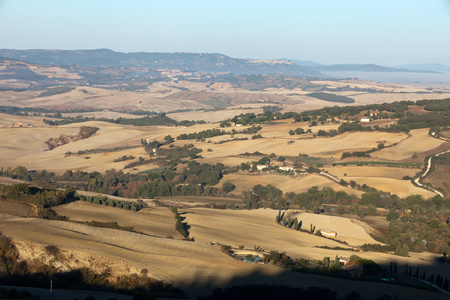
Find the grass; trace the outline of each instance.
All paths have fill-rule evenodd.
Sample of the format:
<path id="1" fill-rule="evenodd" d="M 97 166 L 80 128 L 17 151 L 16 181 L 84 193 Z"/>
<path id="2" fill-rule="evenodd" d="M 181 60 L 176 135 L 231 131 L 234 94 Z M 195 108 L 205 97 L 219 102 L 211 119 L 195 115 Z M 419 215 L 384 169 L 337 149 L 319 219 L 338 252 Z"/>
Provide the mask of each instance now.
<path id="1" fill-rule="evenodd" d="M 355 165 L 359 166 L 368 165 L 385 165 L 391 167 L 408 167 L 421 168 L 423 164 L 417 163 L 410 163 L 390 162 L 370 161 L 353 161 L 351 162 L 347 162 L 333 163 L 333 165 L 344 165 L 342 166 L 349 165 Z"/>
<path id="2" fill-rule="evenodd" d="M 286 158 L 290 160 L 307 164 L 312 165 L 320 164 L 327 165 L 333 164 L 337 159 L 331 158 L 325 158 L 310 156 L 285 156 Z"/>

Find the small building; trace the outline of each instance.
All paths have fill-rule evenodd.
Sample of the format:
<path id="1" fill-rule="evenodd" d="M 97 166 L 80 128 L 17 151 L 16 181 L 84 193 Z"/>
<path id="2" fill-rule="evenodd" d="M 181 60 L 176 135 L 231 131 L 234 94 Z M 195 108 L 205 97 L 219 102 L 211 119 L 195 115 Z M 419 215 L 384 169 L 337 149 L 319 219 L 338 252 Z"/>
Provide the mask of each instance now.
<path id="1" fill-rule="evenodd" d="M 337 235 L 338 234 L 334 231 L 326 229 L 319 229 L 320 232 L 322 236 L 329 237 L 333 237 L 334 239 Z"/>
<path id="2" fill-rule="evenodd" d="M 361 117 L 360 122 L 370 122 L 370 119 L 368 118 L 362 118 Z"/>
<path id="3" fill-rule="evenodd" d="M 340 257 L 339 260 L 339 262 L 341 266 L 342 267 L 344 268 L 347 264 L 348 262 L 349 264 L 350 258 L 348 257 Z"/>
<path id="4" fill-rule="evenodd" d="M 280 165 L 279 170 L 284 171 L 293 171 L 294 169 L 294 167 L 290 166 L 281 166 Z"/>
<path id="5" fill-rule="evenodd" d="M 350 261 L 345 265 L 344 269 L 349 276 L 352 277 L 360 277 L 363 275 L 364 271 L 363 264 L 355 261 Z"/>
<path id="6" fill-rule="evenodd" d="M 261 165 L 259 164 L 256 166 L 257 170 L 261 170 L 260 171 L 268 167 L 268 165 Z"/>

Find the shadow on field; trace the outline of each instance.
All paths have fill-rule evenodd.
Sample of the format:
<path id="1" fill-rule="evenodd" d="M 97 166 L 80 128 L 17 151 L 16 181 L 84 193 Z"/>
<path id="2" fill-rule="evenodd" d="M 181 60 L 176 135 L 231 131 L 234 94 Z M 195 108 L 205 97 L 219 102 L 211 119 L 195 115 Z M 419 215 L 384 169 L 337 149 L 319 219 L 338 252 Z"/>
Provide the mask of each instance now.
<path id="1" fill-rule="evenodd" d="M 278 275 L 270 275 L 263 269 L 246 275 L 235 277 L 230 280 L 217 280 L 199 272 L 194 277 L 194 281 L 204 281 L 200 283 L 177 287 L 183 290 L 193 299 L 284 299 L 321 299 L 355 299 L 381 299 L 385 300 L 392 299 L 415 299 L 419 300 L 428 299 L 449 299 L 449 296 L 432 288 L 426 284 L 422 284 L 421 288 L 416 288 L 388 283 L 368 281 L 359 279 L 347 279 L 281 270 Z"/>

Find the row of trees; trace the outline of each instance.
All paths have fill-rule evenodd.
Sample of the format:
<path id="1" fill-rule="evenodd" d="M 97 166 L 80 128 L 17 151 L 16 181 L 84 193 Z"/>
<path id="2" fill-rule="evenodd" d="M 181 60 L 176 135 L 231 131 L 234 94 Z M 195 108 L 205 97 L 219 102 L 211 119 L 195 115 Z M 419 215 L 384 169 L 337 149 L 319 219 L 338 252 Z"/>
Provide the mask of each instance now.
<path id="1" fill-rule="evenodd" d="M 217 136 L 227 135 L 242 134 L 254 134 L 263 128 L 260 126 L 252 126 L 250 127 L 240 131 L 233 129 L 231 131 L 227 131 L 219 129 L 208 129 L 203 131 L 186 134 L 180 134 L 177 138 L 177 140 L 192 140 L 190 139 L 201 140 Z"/>
<path id="2" fill-rule="evenodd" d="M 94 120 L 126 125 L 141 126 L 154 126 L 158 125 L 181 126 L 190 126 L 201 123 L 206 123 L 203 121 L 192 121 L 184 120 L 179 122 L 170 118 L 165 115 L 165 113 L 155 115 L 151 116 L 147 116 L 140 118 L 122 118 L 122 117 L 115 119 L 88 117 L 76 116 L 78 117 L 67 117 L 60 120 L 42 119 L 47 124 L 54 126 L 76 123 L 92 121 Z"/>

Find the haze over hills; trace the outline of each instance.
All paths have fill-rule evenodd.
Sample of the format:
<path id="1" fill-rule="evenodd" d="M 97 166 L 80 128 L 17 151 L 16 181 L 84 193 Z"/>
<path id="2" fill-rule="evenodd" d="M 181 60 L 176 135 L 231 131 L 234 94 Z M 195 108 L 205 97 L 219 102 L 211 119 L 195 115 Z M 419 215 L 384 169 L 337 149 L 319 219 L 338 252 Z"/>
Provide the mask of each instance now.
<path id="1" fill-rule="evenodd" d="M 397 66 L 394 67 L 399 68 L 404 68 L 412 70 L 428 70 L 440 72 L 450 72 L 450 66 L 445 65 L 441 64 L 432 63 L 429 63 L 425 64 L 409 64 Z"/>
<path id="2" fill-rule="evenodd" d="M 235 58 L 217 53 L 186 53 L 182 52 L 172 53 L 148 53 L 144 52 L 128 53 L 118 52 L 107 49 L 85 50 L 46 50 L 42 49 L 28 50 L 0 49 L 0 56 L 34 63 L 56 65 L 75 65 L 87 67 L 147 68 L 154 69 L 174 69 L 213 73 L 227 72 L 235 74 L 279 74 L 314 77 L 329 77 L 328 72 L 370 72 L 393 73 L 413 73 L 434 74 L 450 71 L 450 67 L 439 64 L 414 64 L 395 67 L 388 67 L 371 64 L 346 64 L 322 65 L 316 62 L 291 59 L 249 59 Z"/>
<path id="3" fill-rule="evenodd" d="M 193 70 L 193 71 L 214 73 L 221 72 L 230 72 L 236 74 L 284 74 L 288 75 L 321 77 L 323 76 L 319 73 L 297 65 L 290 61 L 284 60 L 258 60 L 234 58 L 222 54 L 210 53 L 146 53 L 142 52 L 134 53 L 122 53 L 106 49 L 90 50 L 23 50 L 1 49 L 0 56 L 35 63 L 57 65 L 77 65 L 87 67 L 110 67 L 168 69 Z"/>
<path id="4" fill-rule="evenodd" d="M 335 65 L 322 65 L 314 67 L 309 67 L 314 70 L 327 72 L 328 71 L 347 71 L 370 72 L 399 72 L 420 73 L 436 73 L 436 71 L 432 71 L 423 69 L 416 69 L 398 68 L 394 68 L 381 66 L 374 64 L 339 64 Z"/>

